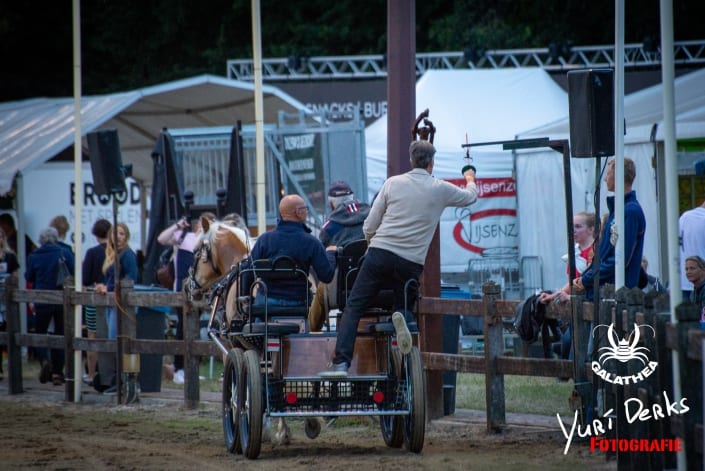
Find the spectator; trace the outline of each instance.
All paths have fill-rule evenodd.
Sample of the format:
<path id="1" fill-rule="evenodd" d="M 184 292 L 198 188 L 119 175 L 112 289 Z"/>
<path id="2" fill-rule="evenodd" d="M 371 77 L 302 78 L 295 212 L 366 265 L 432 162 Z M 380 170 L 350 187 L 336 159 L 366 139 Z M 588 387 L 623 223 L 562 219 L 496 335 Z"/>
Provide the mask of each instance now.
<path id="1" fill-rule="evenodd" d="M 639 282 L 646 224 L 644 214 L 636 196 L 636 192 L 632 190 L 632 185 L 636 175 L 636 168 L 633 160 L 624 157 L 624 231 L 617 233 L 617 229 L 614 225 L 614 196 L 607 196 L 607 204 L 609 211 L 608 217 L 603 227 L 599 247 L 599 273 L 595 273 L 592 263 L 583 274 L 574 280 L 573 287 L 578 291 L 587 291 L 586 296 L 588 300 L 593 300 L 593 287 L 595 282 L 601 285 L 615 282 L 615 245 L 618 236 L 624 237 L 625 268 L 625 287 L 630 288 L 638 287 Z M 608 162 L 605 180 L 608 191 L 615 192 L 615 165 L 616 161 L 613 159 Z"/>
<path id="2" fill-rule="evenodd" d="M 319 239 L 327 250 L 335 250 L 338 246 L 343 247 L 353 241 L 363 239 L 364 235 L 362 228 L 365 219 L 369 213 L 370 205 L 357 201 L 351 188 L 346 181 L 338 181 L 330 185 L 328 193 L 328 201 L 331 213 L 328 219 L 323 225 L 319 235 Z M 318 283 L 315 296 L 311 305 L 309 315 L 309 327 L 311 331 L 320 331 L 325 321 L 327 313 L 325 298 L 326 284 Z"/>
<path id="3" fill-rule="evenodd" d="M 17 235 L 14 217 L 9 213 L 2 213 L 0 216 L 0 227 L 4 232 L 7 238 L 7 242 L 11 250 L 16 254 L 18 253 L 17 240 Z M 36 246 L 29 236 L 25 234 L 25 249 L 27 254 L 28 254 L 35 250 Z"/>
<path id="4" fill-rule="evenodd" d="M 642 257 L 642 269 L 647 281 L 646 286 L 641 290 L 647 293 L 653 291 L 664 294 L 668 292 L 657 276 L 652 275 L 648 273 L 648 265 L 649 263 L 647 257 Z"/>
<path id="5" fill-rule="evenodd" d="M 259 236 L 250 255 L 251 260 L 268 259 L 272 260 L 282 256 L 289 256 L 306 272 L 313 268 L 319 280 L 326 283 L 332 280 L 334 273 L 334 269 L 320 241 L 310 234 L 310 230 L 305 224 L 308 209 L 300 195 L 287 195 L 282 198 L 279 205 L 280 219 L 276 228 Z M 309 294 L 302 290 L 302 282 L 288 280 L 277 283 L 271 282 L 267 287 L 267 300 L 270 305 L 293 306 L 304 304 Z M 255 299 L 255 304 L 264 304 L 264 297 L 258 294 Z"/>
<path id="6" fill-rule="evenodd" d="M 594 213 L 582 211 L 576 214 L 573 219 L 573 232 L 575 244 L 576 255 L 576 276 L 580 276 L 592 261 L 594 254 L 595 227 L 598 219 Z M 552 301 L 566 301 L 570 299 L 571 291 L 571 285 L 567 282 L 562 288 L 554 293 L 542 292 L 539 297 L 539 301 L 545 304 Z M 560 357 L 563 359 L 568 359 L 572 357 L 572 339 L 570 325 L 562 326 L 563 333 L 561 338 L 560 351 Z M 568 258 L 566 253 L 563 258 L 567 264 Z M 570 274 L 569 264 L 565 273 Z"/>
<path id="7" fill-rule="evenodd" d="M 679 238 L 680 252 L 681 278 L 682 300 L 689 299 L 693 286 L 686 276 L 685 265 L 685 260 L 687 256 L 696 255 L 705 260 L 705 200 L 700 206 L 686 211 L 679 217 Z"/>
<path id="8" fill-rule="evenodd" d="M 57 231 L 59 239 L 58 244 L 73 251 L 73 246 L 67 243 L 66 242 L 66 237 L 70 228 L 70 225 L 65 215 L 60 215 L 53 217 L 49 224 L 50 227 L 54 227 Z"/>
<path id="9" fill-rule="evenodd" d="M 691 292 L 689 300 L 693 303 L 697 305 L 700 311 L 701 318 L 701 322 L 705 321 L 705 260 L 699 256 L 694 255 L 692 256 L 688 256 L 685 260 L 685 272 L 689 282 L 692 283 L 694 289 Z"/>
<path id="10" fill-rule="evenodd" d="M 105 219 L 99 219 L 93 224 L 92 233 L 96 239 L 97 244 L 87 250 L 82 266 L 83 285 L 88 287 L 93 288 L 104 280 L 104 275 L 102 269 L 105 259 L 107 242 L 111 227 L 111 223 Z M 85 305 L 84 308 L 84 319 L 87 331 L 87 336 L 90 340 L 96 338 L 96 306 Z M 83 378 L 87 384 L 92 385 L 96 372 L 96 368 L 98 356 L 98 352 L 88 351 L 86 354 L 86 362 L 87 376 Z"/>
<path id="11" fill-rule="evenodd" d="M 0 286 L 4 286 L 5 281 L 8 276 L 15 274 L 19 268 L 19 265 L 15 253 L 10 249 L 5 232 L 0 227 Z M 4 301 L 4 290 L 0 290 L 0 331 L 6 331 L 7 326 L 6 321 L 6 307 Z M 3 354 L 6 350 L 6 346 L 0 346 L 0 380 L 3 376 L 2 358 Z"/>
<path id="12" fill-rule="evenodd" d="M 244 219 L 237 213 L 233 212 L 228 214 L 223 218 L 223 222 L 227 223 L 244 231 L 248 239 L 251 237 L 250 234 L 249 229 L 246 224 Z"/>
<path id="13" fill-rule="evenodd" d="M 193 264 L 194 260 L 193 252 L 201 230 L 199 218 L 189 222 L 185 217 L 163 230 L 158 237 L 158 241 L 161 245 L 174 247 L 174 254 L 172 258 L 174 266 L 174 284 L 172 288 L 176 292 L 181 292 L 183 279 L 188 277 L 189 269 Z M 184 384 L 184 359 L 182 355 L 175 355 L 173 365 L 167 368 L 167 377 L 171 377 L 175 384 Z M 185 310 L 183 307 L 173 308 L 177 319 L 175 337 L 179 340 L 183 340 L 183 314 Z M 201 215 L 214 222 L 216 216 L 212 213 L 206 212 Z M 193 231 L 189 230 L 193 226 Z"/>
<path id="14" fill-rule="evenodd" d="M 129 227 L 123 222 L 118 222 L 117 227 L 110 231 L 110 235 L 106 247 L 105 259 L 102 267 L 102 271 L 104 275 L 103 282 L 95 285 L 95 292 L 99 294 L 106 294 L 109 292 L 114 292 L 116 283 L 115 276 L 115 262 L 119 257 L 120 271 L 120 280 L 127 278 L 137 280 L 137 267 L 136 254 L 128 245 L 130 237 Z M 116 339 L 118 334 L 117 329 L 117 314 L 116 307 L 110 306 L 105 309 L 106 321 L 109 339 Z M 115 240 L 117 237 L 117 244 Z"/>
<path id="15" fill-rule="evenodd" d="M 401 310 L 406 306 L 413 307 L 418 290 L 412 286 L 408 293 L 403 292 L 407 279 L 418 279 L 422 271 L 427 252 L 442 212 L 447 206 L 466 207 L 477 200 L 474 168 L 467 166 L 462 170 L 466 181 L 466 189 L 432 177 L 436 149 L 429 141 L 412 141 L 409 150 L 412 170 L 404 174 L 391 177 L 383 185 L 363 226 L 365 237 L 369 243 L 369 247 L 349 297 L 339 325 L 334 358 L 329 369 L 319 374 L 325 377 L 345 377 L 353 359 L 354 347 L 359 321 L 368 305 L 385 284 L 392 283 L 394 290 L 394 310 Z M 397 311 L 391 316 L 397 335 L 397 343 L 401 352 L 406 354 L 411 351 L 412 341 L 405 319 L 405 315 Z"/>
<path id="16" fill-rule="evenodd" d="M 59 290 L 63 288 L 57 285 L 57 278 L 59 259 L 63 257 L 70 272 L 74 271 L 74 256 L 72 252 L 58 244 L 58 234 L 55 228 L 50 227 L 41 231 L 39 237 L 40 247 L 30 254 L 25 277 L 32 285 L 33 289 L 46 290 Z M 61 385 L 64 381 L 64 349 L 52 349 L 50 355 L 47 349 L 36 349 L 41 364 L 39 379 L 41 383 L 46 383 L 51 379 L 54 385 Z M 34 308 L 36 319 L 36 333 L 46 334 L 52 321 L 54 325 L 54 334 L 64 336 L 63 305 L 35 303 Z"/>

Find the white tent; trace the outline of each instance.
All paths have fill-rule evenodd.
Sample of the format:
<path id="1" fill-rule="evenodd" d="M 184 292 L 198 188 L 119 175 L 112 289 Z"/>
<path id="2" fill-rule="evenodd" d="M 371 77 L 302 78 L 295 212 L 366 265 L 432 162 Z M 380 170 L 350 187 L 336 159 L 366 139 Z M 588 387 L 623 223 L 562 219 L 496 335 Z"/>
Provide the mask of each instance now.
<path id="1" fill-rule="evenodd" d="M 566 116 L 568 108 L 567 94 L 543 69 L 533 68 L 481 70 L 428 70 L 416 83 L 416 100 L 417 114 L 427 108 L 431 111 L 429 118 L 437 129 L 434 144 L 437 149 L 434 170 L 434 176 L 464 183 L 460 171 L 464 163 L 465 150 L 461 147 L 466 141 L 466 135 L 470 143 L 504 140 L 512 140 L 521 131 Z M 514 155 L 496 145 L 471 148 L 471 156 L 477 169 L 483 198 L 467 210 L 446 209 L 441 222 L 441 266 L 444 273 L 461 273 L 467 271 L 469 260 L 507 254 L 517 259 L 517 205 L 514 195 Z M 366 140 L 368 183 L 371 195 L 377 191 L 387 176 L 386 115 L 366 128 Z M 520 215 L 522 222 L 521 239 L 539 237 L 534 227 L 524 222 L 524 217 Z M 493 233 L 502 233 L 504 237 L 492 237 Z M 522 180 L 519 173 L 518 184 Z"/>
<path id="2" fill-rule="evenodd" d="M 101 96 L 86 96 L 82 98 L 82 130 L 84 137 L 83 148 L 87 153 L 86 134 L 97 129 L 117 129 L 120 143 L 123 163 L 133 165 L 133 176 L 147 187 L 151 186 L 152 172 L 151 154 L 158 136 L 163 128 L 185 128 L 234 125 L 240 119 L 244 125 L 254 123 L 254 87 L 252 83 L 237 81 L 210 75 L 203 75 L 127 92 Z M 73 98 L 38 98 L 0 104 L 0 195 L 7 193 L 17 172 L 29 170 L 37 167 L 73 145 L 74 111 Z M 304 105 L 275 87 L 265 86 L 263 90 L 264 100 L 264 118 L 266 122 L 276 122 L 278 111 L 294 112 L 305 109 Z"/>
<path id="3" fill-rule="evenodd" d="M 563 216 L 565 209 L 562 185 L 562 163 L 551 151 L 522 152 L 517 159 L 517 172 L 519 176 L 519 198 L 523 222 L 530 218 L 541 229 L 551 227 L 538 238 L 522 238 L 521 254 L 538 254 L 544 257 L 544 275 L 547 288 L 556 288 L 565 282 L 565 267 L 559 256 L 567 251 L 565 234 L 566 226 Z M 633 185 L 645 213 L 647 224 L 644 254 L 649 261 L 649 273 L 661 274 L 660 248 L 662 235 L 656 180 L 657 173 L 653 166 L 653 158 L 662 142 L 663 104 L 662 96 L 663 88 L 660 84 L 626 96 L 624 102 L 624 114 L 626 123 L 625 146 L 624 154 L 635 161 L 637 168 L 637 177 Z M 705 69 L 676 78 L 675 85 L 676 139 L 705 138 Z M 573 159 L 571 161 L 573 204 L 574 213 L 582 210 L 594 211 L 595 173 L 595 159 Z M 546 137 L 553 139 L 569 139 L 569 121 L 567 116 L 560 120 L 520 133 L 519 138 Z M 600 214 L 607 212 L 605 200 L 607 193 L 603 182 L 601 182 Z M 692 161 L 682 160 L 681 167 L 692 167 Z M 542 195 L 537 198 L 537 187 Z"/>

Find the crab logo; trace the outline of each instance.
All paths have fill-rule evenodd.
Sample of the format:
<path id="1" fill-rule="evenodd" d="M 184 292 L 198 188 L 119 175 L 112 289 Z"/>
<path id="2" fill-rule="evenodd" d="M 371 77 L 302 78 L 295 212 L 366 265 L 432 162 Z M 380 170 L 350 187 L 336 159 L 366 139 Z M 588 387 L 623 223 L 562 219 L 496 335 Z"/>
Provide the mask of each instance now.
<path id="1" fill-rule="evenodd" d="M 640 327 L 648 327 L 652 332 L 655 338 L 655 332 L 652 326 L 646 325 L 639 326 L 634 322 L 634 329 L 630 334 L 626 334 L 621 340 L 615 331 L 613 323 L 608 326 L 600 324 L 593 329 L 593 337 L 597 328 L 604 327 L 608 327 L 607 338 L 610 346 L 601 347 L 598 351 L 605 351 L 599 357 L 599 361 L 592 361 L 592 370 L 604 380 L 616 384 L 633 384 L 643 380 L 651 374 L 655 369 L 658 363 L 653 361 L 649 361 L 649 357 L 644 351 L 649 352 L 649 348 L 637 346 L 641 336 Z M 631 360 L 638 360 L 644 367 L 639 373 L 631 375 L 620 376 L 608 371 L 604 367 L 604 363 L 611 360 L 615 360 L 622 363 L 626 363 Z"/>

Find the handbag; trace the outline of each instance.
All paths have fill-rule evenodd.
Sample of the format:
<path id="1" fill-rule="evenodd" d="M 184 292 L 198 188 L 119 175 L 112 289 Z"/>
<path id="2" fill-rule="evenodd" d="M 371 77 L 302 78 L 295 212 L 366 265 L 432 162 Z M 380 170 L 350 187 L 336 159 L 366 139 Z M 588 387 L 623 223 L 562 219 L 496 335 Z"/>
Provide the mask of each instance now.
<path id="1" fill-rule="evenodd" d="M 175 276 L 173 260 L 173 247 L 169 247 L 160 254 L 159 260 L 157 265 L 156 276 L 159 285 L 165 288 L 173 289 L 175 280 Z"/>
<path id="2" fill-rule="evenodd" d="M 57 271 L 56 286 L 59 288 L 63 288 L 64 282 L 67 277 L 72 276 L 67 266 L 66 261 L 62 254 L 57 263 Z"/>

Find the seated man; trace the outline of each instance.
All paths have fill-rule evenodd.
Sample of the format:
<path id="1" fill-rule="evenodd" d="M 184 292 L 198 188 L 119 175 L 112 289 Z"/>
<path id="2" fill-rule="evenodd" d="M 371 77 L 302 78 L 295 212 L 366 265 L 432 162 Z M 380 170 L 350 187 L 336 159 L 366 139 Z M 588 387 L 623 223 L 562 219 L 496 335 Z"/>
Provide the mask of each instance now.
<path id="1" fill-rule="evenodd" d="M 334 250 L 338 247 L 342 247 L 355 240 L 365 239 L 362 227 L 365 219 L 369 213 L 371 207 L 365 203 L 358 202 L 349 184 L 345 180 L 332 183 L 328 192 L 328 203 L 332 212 L 320 231 L 319 238 L 328 251 Z M 326 285 L 319 282 L 309 313 L 309 327 L 311 331 L 320 331 L 325 321 L 327 313 L 325 298 Z"/>
<path id="2" fill-rule="evenodd" d="M 310 234 L 310 229 L 304 224 L 308 209 L 301 197 L 297 195 L 288 195 L 281 199 L 279 207 L 280 219 L 276 228 L 259 236 L 250 254 L 250 261 L 268 259 L 273 260 L 283 256 L 291 257 L 300 268 L 308 273 L 310 268 L 314 268 L 317 278 L 326 283 L 332 280 L 334 273 L 334 269 L 326 254 L 325 250 L 320 241 Z M 283 280 L 276 283 L 272 282 L 267 285 L 268 299 L 269 305 L 284 306 L 293 306 L 305 304 L 307 293 L 301 291 L 302 283 L 298 281 Z M 254 300 L 255 305 L 264 304 L 264 296 L 259 292 Z"/>

